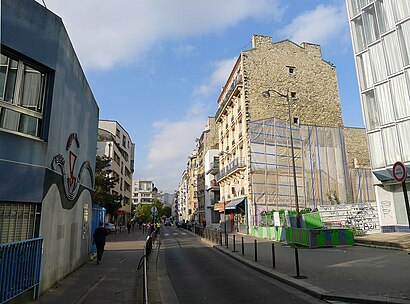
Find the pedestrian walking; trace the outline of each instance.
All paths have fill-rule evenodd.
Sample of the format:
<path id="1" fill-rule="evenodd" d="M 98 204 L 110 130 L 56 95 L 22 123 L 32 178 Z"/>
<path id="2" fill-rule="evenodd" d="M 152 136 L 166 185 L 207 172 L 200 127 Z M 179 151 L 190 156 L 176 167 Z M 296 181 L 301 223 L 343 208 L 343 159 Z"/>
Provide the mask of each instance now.
<path id="1" fill-rule="evenodd" d="M 132 223 L 128 222 L 127 225 L 128 234 L 130 234 L 131 224 Z"/>
<path id="2" fill-rule="evenodd" d="M 105 245 L 106 243 L 106 239 L 107 231 L 104 227 L 104 223 L 103 222 L 99 222 L 99 226 L 94 232 L 93 236 L 94 244 L 96 245 L 97 251 L 97 264 L 100 264 L 104 250 Z"/>

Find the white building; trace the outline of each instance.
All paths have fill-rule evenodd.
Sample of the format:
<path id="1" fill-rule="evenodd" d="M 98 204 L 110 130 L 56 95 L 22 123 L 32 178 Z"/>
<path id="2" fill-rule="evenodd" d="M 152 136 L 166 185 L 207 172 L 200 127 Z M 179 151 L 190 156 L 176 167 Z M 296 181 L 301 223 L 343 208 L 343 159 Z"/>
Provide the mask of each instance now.
<path id="1" fill-rule="evenodd" d="M 188 177 L 187 172 L 188 171 L 184 170 L 181 181 L 178 188 L 178 204 L 179 216 L 179 220 L 187 220 L 189 219 L 188 208 L 188 199 L 187 195 L 188 191 L 188 185 L 189 181 Z"/>
<path id="2" fill-rule="evenodd" d="M 153 193 L 154 185 L 152 181 L 150 180 L 145 180 L 139 179 L 141 180 L 134 180 L 133 183 L 133 191 L 132 200 L 133 204 L 138 205 L 146 204 L 150 204 L 152 203 L 154 198 Z"/>
<path id="3" fill-rule="evenodd" d="M 122 196 L 122 206 L 118 212 L 121 217 L 119 221 L 124 223 L 130 219 L 131 213 L 131 202 L 132 192 L 131 188 L 132 182 L 132 175 L 134 171 L 134 152 L 135 146 L 126 130 L 116 121 L 110 120 L 100 120 L 99 122 L 97 151 L 97 155 L 104 155 L 109 157 L 112 159 L 111 164 L 112 176 L 117 178 L 118 182 L 114 188 L 113 193 Z"/>
<path id="4" fill-rule="evenodd" d="M 407 166 L 407 172 L 410 172 L 410 138 L 408 134 L 410 126 L 410 2 L 402 0 L 347 0 L 350 24 L 364 118 L 368 137 L 371 162 L 376 188 L 376 194 L 382 231 L 405 231 L 410 232 L 403 192 L 400 183 L 395 182 L 392 173 L 392 165 L 399 160 Z M 409 183 L 406 189 L 410 189 Z"/>
<path id="5" fill-rule="evenodd" d="M 214 210 L 214 206 L 220 199 L 220 189 L 219 185 L 216 180 L 216 175 L 219 171 L 219 149 L 211 149 L 206 152 L 204 159 L 205 175 L 205 216 L 206 222 L 208 227 L 218 228 L 220 219 L 220 212 Z"/>

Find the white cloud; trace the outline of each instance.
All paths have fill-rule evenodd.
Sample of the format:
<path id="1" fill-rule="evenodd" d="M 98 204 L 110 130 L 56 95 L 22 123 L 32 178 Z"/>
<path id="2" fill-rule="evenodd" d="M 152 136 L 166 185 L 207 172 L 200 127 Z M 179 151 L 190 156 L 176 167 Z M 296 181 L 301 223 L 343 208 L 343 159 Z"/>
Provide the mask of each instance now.
<path id="1" fill-rule="evenodd" d="M 207 81 L 198 86 L 194 89 L 193 96 L 196 98 L 205 98 L 221 89 L 225 84 L 236 62 L 237 57 L 219 61 L 212 64 L 215 70 L 207 80 Z"/>
<path id="2" fill-rule="evenodd" d="M 331 43 L 336 40 L 339 40 L 341 36 L 345 36 L 345 31 L 347 30 L 346 23 L 347 16 L 345 6 L 331 6 L 319 5 L 314 10 L 305 12 L 294 19 L 291 24 L 285 27 L 282 32 L 283 36 L 297 43 L 306 42 L 310 42 L 325 45 Z"/>
<path id="3" fill-rule="evenodd" d="M 187 57 L 191 56 L 194 52 L 195 51 L 195 47 L 191 45 L 181 45 L 177 47 L 174 47 L 172 50 L 177 57 Z"/>
<path id="4" fill-rule="evenodd" d="M 124 0 L 120 1 L 116 0 L 73 0 L 69 1 L 53 0 L 46 0 L 47 7 L 62 18 L 82 64 L 87 68 L 108 69 L 118 64 L 123 64 L 140 60 L 148 51 L 156 46 L 161 40 L 196 36 L 215 32 L 219 32 L 248 18 L 278 18 L 282 11 L 278 4 L 278 0 L 227 0 L 223 1 L 217 0 L 200 1 L 184 0 L 176 0 L 172 1 L 164 0 Z"/>
<path id="5" fill-rule="evenodd" d="M 208 100 L 209 95 L 218 91 L 222 85 L 224 85 L 237 59 L 238 58 L 232 58 L 212 63 L 211 65 L 214 69 L 205 83 L 195 89 L 193 95 L 194 101 L 181 120 L 177 121 L 157 121 L 153 123 L 154 131 L 154 135 L 149 145 L 147 161 L 147 165 L 143 167 L 140 173 L 141 177 L 150 178 L 155 181 L 159 188 L 164 191 L 172 191 L 176 189 L 178 183 L 181 179 L 181 175 L 187 163 L 187 158 L 195 147 L 195 139 L 200 136 L 207 122 L 206 118 L 209 108 L 209 104 Z"/>

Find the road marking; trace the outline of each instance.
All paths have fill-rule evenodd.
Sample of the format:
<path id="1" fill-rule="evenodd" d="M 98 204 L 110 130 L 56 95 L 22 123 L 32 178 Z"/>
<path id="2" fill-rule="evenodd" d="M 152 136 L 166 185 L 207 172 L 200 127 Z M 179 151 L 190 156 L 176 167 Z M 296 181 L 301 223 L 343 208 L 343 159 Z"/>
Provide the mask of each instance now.
<path id="1" fill-rule="evenodd" d="M 178 235 L 178 233 L 173 233 L 173 235 Z"/>
<path id="2" fill-rule="evenodd" d="M 183 235 L 187 235 L 187 233 L 182 232 L 181 234 Z"/>
<path id="3" fill-rule="evenodd" d="M 167 233 L 165 233 L 164 236 L 169 236 L 169 234 Z"/>

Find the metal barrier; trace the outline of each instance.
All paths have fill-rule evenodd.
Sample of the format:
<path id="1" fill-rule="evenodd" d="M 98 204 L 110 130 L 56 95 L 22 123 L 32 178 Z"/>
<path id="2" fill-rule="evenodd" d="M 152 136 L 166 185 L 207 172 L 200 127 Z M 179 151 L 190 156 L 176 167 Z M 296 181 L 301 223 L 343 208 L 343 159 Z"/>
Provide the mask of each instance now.
<path id="1" fill-rule="evenodd" d="M 200 236 L 207 239 L 216 244 L 220 244 L 222 242 L 222 238 L 221 231 L 213 229 L 205 228 L 198 226 L 199 227 L 195 227 L 195 233 Z"/>
<path id="2" fill-rule="evenodd" d="M 145 243 L 143 255 L 140 260 L 137 269 L 138 271 L 142 266 L 143 268 L 143 302 L 144 304 L 148 304 L 149 303 L 148 294 L 148 284 L 147 265 L 148 261 L 151 254 L 152 253 L 153 243 L 156 239 L 158 232 L 157 228 L 155 231 L 150 234 L 147 238 Z"/>
<path id="3" fill-rule="evenodd" d="M 39 294 L 40 275 L 41 269 L 42 252 L 43 238 L 37 238 L 29 240 L 0 244 L 0 303 L 4 303 L 34 287 L 34 298 L 38 300 Z"/>

